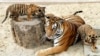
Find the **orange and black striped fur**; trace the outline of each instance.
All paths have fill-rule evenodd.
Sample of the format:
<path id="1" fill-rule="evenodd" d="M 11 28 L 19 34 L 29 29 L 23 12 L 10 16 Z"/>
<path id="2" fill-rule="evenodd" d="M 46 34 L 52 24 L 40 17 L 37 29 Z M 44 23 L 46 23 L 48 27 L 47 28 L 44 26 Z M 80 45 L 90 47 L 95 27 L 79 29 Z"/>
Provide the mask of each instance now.
<path id="1" fill-rule="evenodd" d="M 56 31 L 52 28 L 52 25 L 56 23 L 60 23 L 61 24 L 60 29 L 63 29 L 63 33 L 61 37 L 60 35 L 58 42 L 57 43 L 58 45 L 53 46 L 55 47 L 51 47 L 46 49 L 40 50 L 36 52 L 36 56 L 46 56 L 54 54 L 59 53 L 68 49 L 68 47 L 74 43 L 77 33 L 77 31 L 78 27 L 86 23 L 84 21 L 80 16 L 74 15 L 78 13 L 76 12 L 75 12 L 73 16 L 72 14 L 70 17 L 71 18 L 67 20 L 63 19 L 60 18 L 51 14 L 46 15 L 47 18 L 49 22 L 49 24 L 45 27 L 46 31 L 46 35 L 48 38 L 52 38 L 50 37 L 54 35 Z"/>
<path id="2" fill-rule="evenodd" d="M 87 24 L 85 24 L 83 25 L 78 28 L 78 32 L 81 37 L 81 38 L 83 42 L 83 44 L 90 45 L 92 50 L 93 51 L 94 51 L 98 48 L 96 47 L 97 37 L 98 37 L 95 30 L 89 25 Z"/>
<path id="3" fill-rule="evenodd" d="M 13 4 L 9 6 L 6 11 L 6 15 L 4 21 L 3 19 L 2 23 L 7 19 L 9 12 L 10 14 L 10 18 L 14 19 L 14 20 L 18 21 L 18 18 L 17 20 L 18 16 L 28 15 L 26 16 L 28 16 L 27 20 L 31 20 L 32 15 L 33 16 L 40 17 L 44 16 L 45 11 L 45 7 L 41 7 L 34 4 L 26 5 L 28 4 Z"/>

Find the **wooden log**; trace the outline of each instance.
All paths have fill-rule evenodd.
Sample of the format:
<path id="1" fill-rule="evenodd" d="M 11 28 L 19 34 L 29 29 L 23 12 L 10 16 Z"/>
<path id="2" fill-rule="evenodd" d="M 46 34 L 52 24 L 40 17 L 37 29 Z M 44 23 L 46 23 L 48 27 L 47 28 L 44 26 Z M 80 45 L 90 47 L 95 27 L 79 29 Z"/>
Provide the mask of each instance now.
<path id="1" fill-rule="evenodd" d="M 29 21 L 15 22 L 17 21 L 11 20 L 11 25 L 13 36 L 15 43 L 17 43 L 17 44 L 26 48 L 33 48 L 40 45 L 41 44 L 41 40 L 40 40 L 45 33 L 44 30 L 44 24 L 41 20 L 37 20 L 41 18 L 34 18 L 33 20 Z"/>

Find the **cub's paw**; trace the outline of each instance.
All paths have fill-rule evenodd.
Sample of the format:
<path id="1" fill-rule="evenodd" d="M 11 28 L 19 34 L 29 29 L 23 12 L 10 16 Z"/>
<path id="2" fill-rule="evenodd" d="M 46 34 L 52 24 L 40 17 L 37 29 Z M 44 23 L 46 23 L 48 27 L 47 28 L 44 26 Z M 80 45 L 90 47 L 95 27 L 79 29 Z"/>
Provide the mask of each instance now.
<path id="1" fill-rule="evenodd" d="M 92 52 L 96 52 L 98 48 L 96 47 L 91 47 Z"/>

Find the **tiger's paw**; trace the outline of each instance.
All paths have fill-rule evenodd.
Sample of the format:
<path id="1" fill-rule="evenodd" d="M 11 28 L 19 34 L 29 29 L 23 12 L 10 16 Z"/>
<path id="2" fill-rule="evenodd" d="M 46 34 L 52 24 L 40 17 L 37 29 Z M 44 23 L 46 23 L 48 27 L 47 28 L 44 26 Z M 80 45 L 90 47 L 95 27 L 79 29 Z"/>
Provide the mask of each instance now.
<path id="1" fill-rule="evenodd" d="M 33 19 L 31 18 L 27 18 L 28 21 L 31 21 Z"/>
<path id="2" fill-rule="evenodd" d="M 97 51 L 97 47 L 95 46 L 96 47 L 91 47 L 92 52 L 96 52 Z"/>
<path id="3" fill-rule="evenodd" d="M 31 21 L 33 19 L 28 19 L 28 21 Z"/>
<path id="4" fill-rule="evenodd" d="M 44 50 L 40 50 L 36 52 L 35 55 L 36 56 L 47 56 L 44 52 Z"/>

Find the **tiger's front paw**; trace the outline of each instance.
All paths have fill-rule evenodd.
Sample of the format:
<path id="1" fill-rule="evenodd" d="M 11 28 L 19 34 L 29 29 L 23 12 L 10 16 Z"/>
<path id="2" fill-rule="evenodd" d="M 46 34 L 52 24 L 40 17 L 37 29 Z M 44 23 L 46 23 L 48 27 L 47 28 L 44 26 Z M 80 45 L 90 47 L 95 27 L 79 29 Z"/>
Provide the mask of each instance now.
<path id="1" fill-rule="evenodd" d="M 36 52 L 35 55 L 36 56 L 47 56 L 43 51 L 45 50 L 40 50 Z"/>
<path id="2" fill-rule="evenodd" d="M 26 19 L 29 21 L 33 20 L 29 18 L 30 19 Z"/>
<path id="3" fill-rule="evenodd" d="M 92 52 L 96 52 L 97 48 L 98 47 L 95 46 L 91 47 L 92 51 Z"/>

